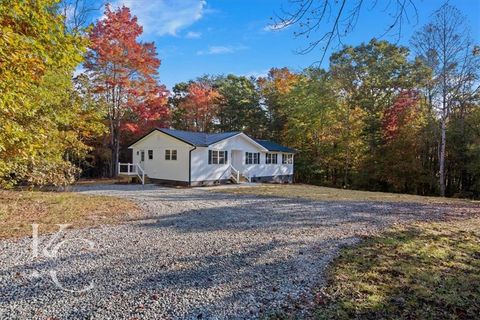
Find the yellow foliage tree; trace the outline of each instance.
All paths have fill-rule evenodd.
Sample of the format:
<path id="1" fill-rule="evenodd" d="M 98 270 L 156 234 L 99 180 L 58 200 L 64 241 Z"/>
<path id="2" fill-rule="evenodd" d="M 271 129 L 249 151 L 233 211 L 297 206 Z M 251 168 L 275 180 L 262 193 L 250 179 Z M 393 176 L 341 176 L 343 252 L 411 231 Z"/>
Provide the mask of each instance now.
<path id="1" fill-rule="evenodd" d="M 77 170 L 68 159 L 70 155 L 82 155 L 88 148 L 82 141 L 79 131 L 85 125 L 78 123 L 83 120 L 79 116 L 84 112 L 83 107 L 72 98 L 75 94 L 71 79 L 75 69 L 83 59 L 87 41 L 80 33 L 70 33 L 63 24 L 64 18 L 58 12 L 58 1 L 52 0 L 22 1 L 0 1 L 0 172 L 0 186 L 8 187 L 21 183 L 37 185 L 61 185 L 72 182 Z M 89 118 L 87 131 L 97 132 L 102 130 L 101 124 Z"/>

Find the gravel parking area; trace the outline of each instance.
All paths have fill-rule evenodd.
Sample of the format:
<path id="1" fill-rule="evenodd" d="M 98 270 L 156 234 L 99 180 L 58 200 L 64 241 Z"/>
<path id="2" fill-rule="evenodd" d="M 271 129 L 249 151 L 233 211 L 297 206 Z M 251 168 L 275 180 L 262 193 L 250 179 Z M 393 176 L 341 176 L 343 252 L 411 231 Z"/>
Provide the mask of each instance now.
<path id="1" fill-rule="evenodd" d="M 81 187 L 80 192 L 131 198 L 138 202 L 145 211 L 144 217 L 124 224 L 85 229 L 65 231 L 61 237 L 52 240 L 50 236 L 40 237 L 38 257 L 32 257 L 32 238 L 25 238 L 16 240 L 0 241 L 0 319 L 7 319 L 211 319 L 234 319 L 257 318 L 272 311 L 307 303 L 310 298 L 310 289 L 323 281 L 322 272 L 342 246 L 354 244 L 362 236 L 372 234 L 393 223 L 421 219 L 436 219 L 452 212 L 450 206 L 401 203 L 350 202 L 319 202 L 304 200 L 234 195 L 210 192 L 206 189 L 176 189 L 153 186 L 121 185 Z M 456 213 L 468 212 L 469 208 L 459 205 L 455 209 Z M 91 285 L 90 291 L 77 292 Z M 92 249 L 86 239 L 95 245 Z"/>

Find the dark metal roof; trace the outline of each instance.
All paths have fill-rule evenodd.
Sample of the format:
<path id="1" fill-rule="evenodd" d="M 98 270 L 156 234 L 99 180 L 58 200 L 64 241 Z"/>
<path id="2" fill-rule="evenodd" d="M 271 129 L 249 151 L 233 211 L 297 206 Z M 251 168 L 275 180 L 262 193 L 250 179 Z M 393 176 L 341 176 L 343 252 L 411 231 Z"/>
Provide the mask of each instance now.
<path id="1" fill-rule="evenodd" d="M 208 133 L 187 131 L 163 128 L 157 128 L 143 136 L 138 139 L 129 146 L 131 146 L 145 137 L 154 131 L 157 130 L 193 146 L 202 147 L 207 147 L 213 144 L 241 133 L 241 132 Z M 270 141 L 253 139 L 257 143 L 269 151 L 286 152 L 291 153 L 295 153 L 295 150 Z"/>
<path id="2" fill-rule="evenodd" d="M 266 140 L 263 140 L 255 139 L 256 142 L 262 146 L 270 151 L 284 152 L 289 153 L 294 153 L 297 151 L 293 149 L 286 147 L 274 142 Z"/>
<path id="3" fill-rule="evenodd" d="M 162 128 L 158 130 L 166 134 L 176 138 L 194 146 L 205 147 L 213 144 L 236 135 L 240 133 L 240 132 L 211 133 L 195 132 L 186 131 Z"/>

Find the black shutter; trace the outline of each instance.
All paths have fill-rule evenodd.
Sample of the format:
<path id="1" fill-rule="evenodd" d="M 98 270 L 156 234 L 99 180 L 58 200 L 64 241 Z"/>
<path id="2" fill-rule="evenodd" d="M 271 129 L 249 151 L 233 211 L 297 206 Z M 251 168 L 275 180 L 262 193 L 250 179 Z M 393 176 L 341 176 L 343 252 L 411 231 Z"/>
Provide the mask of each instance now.
<path id="1" fill-rule="evenodd" d="M 225 164 L 228 164 L 228 151 L 224 151 L 225 159 Z"/>
<path id="2" fill-rule="evenodd" d="M 208 153 L 208 164 L 212 164 L 212 150 L 209 150 Z"/>
<path id="3" fill-rule="evenodd" d="M 257 153 L 258 157 L 257 155 L 257 160 L 256 164 L 260 164 L 260 153 Z"/>

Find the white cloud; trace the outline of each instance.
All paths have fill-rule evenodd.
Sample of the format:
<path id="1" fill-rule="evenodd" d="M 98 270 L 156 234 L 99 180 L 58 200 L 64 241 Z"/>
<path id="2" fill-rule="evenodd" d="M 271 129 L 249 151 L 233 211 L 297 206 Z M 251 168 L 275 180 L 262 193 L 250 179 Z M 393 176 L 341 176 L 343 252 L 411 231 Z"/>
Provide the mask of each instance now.
<path id="1" fill-rule="evenodd" d="M 292 20 L 286 20 L 274 24 L 270 24 L 264 27 L 263 30 L 266 31 L 279 31 L 287 28 L 291 26 L 293 22 Z"/>
<path id="2" fill-rule="evenodd" d="M 132 14 L 137 16 L 139 24 L 143 26 L 144 33 L 147 34 L 160 36 L 167 35 L 177 35 L 178 31 L 191 25 L 202 18 L 205 13 L 206 4 L 206 0 L 184 0 L 180 1 L 174 0 L 115 0 L 112 4 L 112 8 L 117 8 L 123 5 L 131 9 Z"/>
<path id="3" fill-rule="evenodd" d="M 209 46 L 207 50 L 203 50 L 197 51 L 197 55 L 206 55 L 225 54 L 234 53 L 234 52 L 247 49 L 247 47 L 242 45 L 240 46 Z"/>
<path id="4" fill-rule="evenodd" d="M 250 71 L 243 74 L 243 76 L 248 77 L 252 77 L 256 78 L 263 77 L 267 77 L 270 69 L 263 69 L 265 70 L 257 71 Z"/>
<path id="5" fill-rule="evenodd" d="M 202 33 L 201 32 L 189 31 L 185 36 L 186 38 L 193 39 L 197 39 L 201 37 L 202 35 Z"/>
<path id="6" fill-rule="evenodd" d="M 222 54 L 231 53 L 234 51 L 232 47 L 224 46 L 211 46 L 207 49 L 209 50 L 201 50 L 196 53 L 200 55 L 211 54 Z"/>

